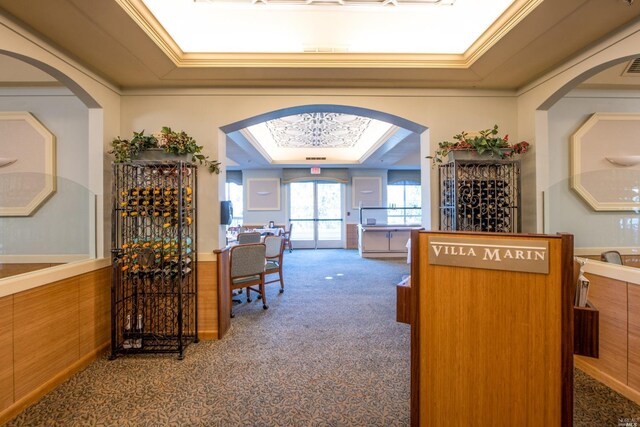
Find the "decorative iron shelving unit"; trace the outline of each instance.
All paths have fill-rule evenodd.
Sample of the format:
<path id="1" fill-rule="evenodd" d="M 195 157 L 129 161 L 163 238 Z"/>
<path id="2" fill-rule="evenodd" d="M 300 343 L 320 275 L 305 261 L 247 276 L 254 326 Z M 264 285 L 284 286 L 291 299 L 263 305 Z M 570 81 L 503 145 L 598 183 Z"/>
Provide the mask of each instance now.
<path id="1" fill-rule="evenodd" d="M 513 233 L 521 231 L 521 207 L 520 162 L 516 160 L 458 160 L 454 158 L 447 163 L 439 166 L 440 200 L 440 230 L 449 230 L 499 232 L 508 232 Z"/>
<path id="2" fill-rule="evenodd" d="M 187 345 L 198 341 L 197 330 L 197 280 L 196 197 L 197 167 L 190 162 L 178 161 L 139 161 L 113 164 L 112 256 L 111 359 L 116 358 L 119 354 L 142 353 L 177 353 L 181 360 Z"/>

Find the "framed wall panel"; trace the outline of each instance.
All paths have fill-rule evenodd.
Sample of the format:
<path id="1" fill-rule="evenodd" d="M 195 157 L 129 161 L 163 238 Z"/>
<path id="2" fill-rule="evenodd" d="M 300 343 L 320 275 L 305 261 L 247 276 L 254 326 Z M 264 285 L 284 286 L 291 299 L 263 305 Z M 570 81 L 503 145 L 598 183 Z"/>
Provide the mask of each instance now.
<path id="1" fill-rule="evenodd" d="M 247 210 L 254 210 L 258 211 L 263 210 L 280 210 L 280 178 L 250 178 L 246 180 L 247 186 L 246 194 L 247 196 Z"/>
<path id="2" fill-rule="evenodd" d="M 31 114 L 27 112 L 0 112 L 0 216 L 30 216 L 56 190 L 56 157 L 55 136 Z"/>
<path id="3" fill-rule="evenodd" d="M 640 143 L 635 135 L 640 134 L 640 113 L 594 113 L 571 137 L 571 186 L 595 211 L 637 211 L 640 207 L 640 201 L 637 194 L 638 180 L 640 173 Z"/>
<path id="4" fill-rule="evenodd" d="M 352 208 L 367 207 L 377 207 L 382 206 L 382 178 L 378 176 L 379 177 L 352 177 Z"/>

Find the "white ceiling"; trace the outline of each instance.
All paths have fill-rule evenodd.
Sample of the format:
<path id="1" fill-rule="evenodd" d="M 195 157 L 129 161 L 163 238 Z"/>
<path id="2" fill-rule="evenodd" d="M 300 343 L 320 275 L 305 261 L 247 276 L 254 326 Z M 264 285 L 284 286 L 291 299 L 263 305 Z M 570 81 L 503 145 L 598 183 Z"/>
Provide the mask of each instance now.
<path id="1" fill-rule="evenodd" d="M 374 5 L 341 5 L 337 2 L 299 4 L 282 2 L 266 4 L 249 0 L 239 1 L 147 0 L 142 1 L 184 53 L 219 52 L 323 52 L 457 54 L 464 54 L 480 36 L 513 4 L 515 0 L 458 0 L 451 2 Z M 516 11 L 524 16 L 534 8 L 524 9 Z"/>
<path id="2" fill-rule="evenodd" d="M 200 87 L 297 88 L 470 88 L 514 90 L 521 88 L 608 34 L 640 18 L 640 0 L 629 5 L 624 0 L 515 0 L 508 13 L 500 17 L 464 54 L 376 53 L 326 52 L 319 46 L 317 52 L 279 53 L 200 53 L 184 52 L 157 21 L 141 0 L 88 1 L 84 0 L 0 0 L 0 14 L 39 33 L 44 39 L 121 89 Z M 404 21 L 395 24 L 391 18 L 403 7 L 387 6 L 382 13 L 373 38 L 386 39 L 386 27 L 402 26 Z M 324 33 L 346 31 L 357 22 L 353 19 L 332 22 L 318 31 Z M 251 28 L 241 17 L 230 22 L 236 31 L 251 33 Z M 460 33 L 469 33 L 477 28 L 473 25 L 449 25 Z M 281 26 L 296 26 L 296 21 L 289 21 Z M 433 39 L 440 41 L 446 38 L 440 34 Z M 416 28 L 423 26 L 425 21 L 420 20 Z M 477 3 L 481 0 L 459 0 Z"/>

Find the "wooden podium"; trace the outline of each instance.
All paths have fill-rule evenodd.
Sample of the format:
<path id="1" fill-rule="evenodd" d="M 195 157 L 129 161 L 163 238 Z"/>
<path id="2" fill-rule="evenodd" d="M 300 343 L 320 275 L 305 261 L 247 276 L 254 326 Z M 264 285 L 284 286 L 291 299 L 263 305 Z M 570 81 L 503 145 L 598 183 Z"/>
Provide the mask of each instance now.
<path id="1" fill-rule="evenodd" d="M 411 365 L 412 373 L 411 426 L 512 426 L 517 425 L 540 426 L 571 426 L 573 417 L 573 298 L 575 291 L 573 280 L 573 235 L 545 235 L 414 231 L 412 235 L 411 298 L 412 329 L 411 334 Z"/>

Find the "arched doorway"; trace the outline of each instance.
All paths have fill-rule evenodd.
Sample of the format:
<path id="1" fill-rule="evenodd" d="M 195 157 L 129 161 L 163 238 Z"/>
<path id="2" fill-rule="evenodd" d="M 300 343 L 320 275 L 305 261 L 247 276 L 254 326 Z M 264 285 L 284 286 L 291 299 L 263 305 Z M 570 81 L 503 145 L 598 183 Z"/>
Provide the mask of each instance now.
<path id="1" fill-rule="evenodd" d="M 99 171 L 99 182 L 90 170 L 98 165 L 102 168 L 102 139 L 103 131 L 101 107 L 92 96 L 66 75 L 53 67 L 31 57 L 0 49 L 2 92 L 0 110 L 4 117 L 28 117 L 51 137 L 50 146 L 41 146 L 37 138 L 32 140 L 32 127 L 21 129 L 28 122 L 23 120 L 3 120 L 4 134 L 2 152 L 13 151 L 14 162 L 2 168 L 0 182 L 4 211 L 9 206 L 17 206 L 28 202 L 15 199 L 27 188 L 39 188 L 39 182 L 50 183 L 51 190 L 37 205 L 20 215 L 7 214 L 0 217 L 0 228 L 3 240 L 0 250 L 1 278 L 44 269 L 59 265 L 101 257 L 104 252 L 102 247 L 98 248 L 98 241 L 102 240 L 102 215 L 98 214 L 102 201 L 97 198 L 102 192 L 102 170 Z M 43 155 L 46 166 L 41 170 L 39 164 Z M 96 142 L 100 144 L 97 150 L 91 144 Z M 17 200 L 16 205 L 9 204 L 11 200 Z"/>
<path id="2" fill-rule="evenodd" d="M 421 191 L 422 225 L 431 224 L 429 172 L 422 173 L 423 153 L 428 151 L 428 132 L 425 126 L 385 112 L 355 106 L 332 104 L 310 104 L 275 110 L 220 127 L 225 136 L 229 175 L 243 174 L 244 185 L 251 185 L 258 180 L 280 180 L 283 199 L 272 208 L 250 207 L 256 201 L 246 187 L 243 202 L 243 220 L 245 224 L 263 224 L 271 221 L 282 224 L 294 223 L 296 232 L 292 233 L 293 244 L 303 248 L 338 247 L 353 248 L 353 230 L 359 219 L 358 210 L 362 204 L 370 206 L 388 206 L 389 200 L 387 188 L 389 171 L 400 170 L 413 173 Z M 364 189 L 354 188 L 355 182 L 364 182 L 367 178 L 377 182 L 377 187 Z M 401 179 L 392 183 L 400 186 Z"/>

